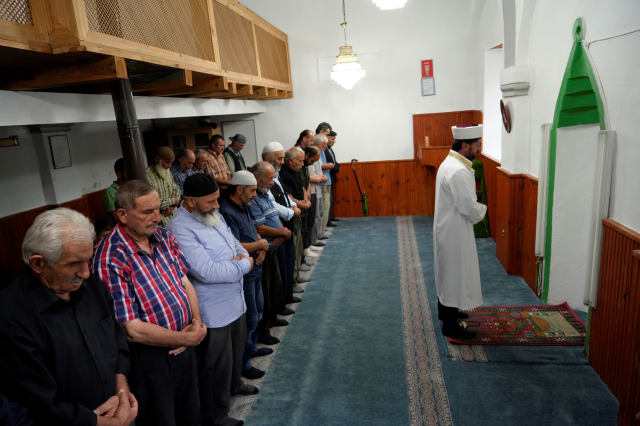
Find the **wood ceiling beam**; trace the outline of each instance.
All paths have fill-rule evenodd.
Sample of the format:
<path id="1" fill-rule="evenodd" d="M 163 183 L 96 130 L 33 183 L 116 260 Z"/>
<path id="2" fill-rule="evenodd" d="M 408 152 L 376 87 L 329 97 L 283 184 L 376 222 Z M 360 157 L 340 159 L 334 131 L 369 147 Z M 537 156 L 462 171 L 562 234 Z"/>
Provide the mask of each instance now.
<path id="1" fill-rule="evenodd" d="M 188 70 L 176 70 L 166 73 L 156 73 L 133 75 L 130 78 L 132 86 L 132 92 L 140 92 L 172 89 L 179 88 L 193 87 L 193 78 L 192 71 Z"/>
<path id="2" fill-rule="evenodd" d="M 249 84 L 244 84 L 236 83 L 236 94 L 223 94 L 218 98 L 227 99 L 235 99 L 249 95 L 253 95 L 253 90 L 254 86 Z"/>
<path id="3" fill-rule="evenodd" d="M 81 63 L 71 63 L 49 67 L 37 68 L 36 67 L 13 69 L 0 73 L 0 90 L 34 90 L 91 83 L 105 82 L 128 78 L 126 64 L 124 59 L 116 56 L 110 56 L 105 58 Z"/>
<path id="4" fill-rule="evenodd" d="M 162 90 L 154 90 L 137 93 L 141 96 L 173 96 L 190 95 L 199 93 L 216 92 L 229 92 L 229 85 L 226 77 L 218 76 L 211 76 L 206 78 L 193 79 L 193 86 Z"/>
<path id="5" fill-rule="evenodd" d="M 228 82 L 228 92 L 221 92 L 217 91 L 200 93 L 193 94 L 188 96 L 188 98 L 219 98 L 227 96 L 233 96 L 237 94 L 237 83 Z"/>

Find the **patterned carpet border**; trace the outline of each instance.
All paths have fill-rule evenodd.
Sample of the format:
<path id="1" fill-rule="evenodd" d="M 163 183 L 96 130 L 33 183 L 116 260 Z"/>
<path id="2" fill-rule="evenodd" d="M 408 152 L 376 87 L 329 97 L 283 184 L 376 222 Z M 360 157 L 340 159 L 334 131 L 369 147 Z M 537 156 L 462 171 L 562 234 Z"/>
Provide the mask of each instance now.
<path id="1" fill-rule="evenodd" d="M 410 425 L 443 426 L 453 425 L 450 406 L 444 380 L 434 327 L 428 301 L 412 217 L 397 217 L 399 261 L 406 363 L 406 369 L 409 403 Z"/>
<path id="2" fill-rule="evenodd" d="M 566 303 L 558 305 L 513 306 L 490 306 L 480 307 L 467 311 L 469 318 L 465 320 L 470 330 L 477 333 L 475 338 L 461 341 L 447 337 L 450 343 L 462 343 L 466 345 L 584 345 L 586 333 L 586 325 Z"/>

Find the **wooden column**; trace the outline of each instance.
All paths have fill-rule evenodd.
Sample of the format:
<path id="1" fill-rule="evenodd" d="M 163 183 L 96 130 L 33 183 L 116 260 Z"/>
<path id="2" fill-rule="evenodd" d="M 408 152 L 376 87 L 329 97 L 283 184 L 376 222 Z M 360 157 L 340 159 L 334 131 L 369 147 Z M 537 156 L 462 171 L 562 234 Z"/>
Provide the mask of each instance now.
<path id="1" fill-rule="evenodd" d="M 120 79 L 110 82 L 111 93 L 116 119 L 117 127 L 121 145 L 127 176 L 129 180 L 136 180 L 147 181 L 145 169 L 144 154 L 142 146 L 142 139 L 138 124 L 136 112 L 130 82 L 128 79 Z"/>

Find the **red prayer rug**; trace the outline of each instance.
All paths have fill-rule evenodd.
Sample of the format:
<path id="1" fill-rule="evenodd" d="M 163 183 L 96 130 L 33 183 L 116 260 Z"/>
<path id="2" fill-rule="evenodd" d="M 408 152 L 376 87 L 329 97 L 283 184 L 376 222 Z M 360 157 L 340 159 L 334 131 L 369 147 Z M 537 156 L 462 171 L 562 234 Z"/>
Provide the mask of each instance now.
<path id="1" fill-rule="evenodd" d="M 467 323 L 468 331 L 477 333 L 475 339 L 460 340 L 447 337 L 450 342 L 462 344 L 497 345 L 583 345 L 586 333 L 586 325 L 566 303 L 560 305 L 480 307 L 466 312 L 470 318 L 463 320 Z"/>

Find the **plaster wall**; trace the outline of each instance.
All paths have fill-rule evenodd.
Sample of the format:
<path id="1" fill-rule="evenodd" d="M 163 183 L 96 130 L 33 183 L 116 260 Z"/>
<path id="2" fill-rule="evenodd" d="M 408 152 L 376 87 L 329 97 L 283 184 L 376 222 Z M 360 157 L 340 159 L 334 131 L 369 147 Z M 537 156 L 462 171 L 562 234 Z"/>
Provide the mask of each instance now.
<path id="1" fill-rule="evenodd" d="M 403 9 L 381 11 L 372 1 L 346 2 L 347 43 L 353 46 L 355 53 L 376 53 L 380 55 L 380 78 L 365 78 L 348 91 L 332 81 L 320 83 L 317 68 L 318 58 L 337 55 L 339 47 L 345 43 L 340 25 L 343 20 L 341 2 L 337 0 L 327 1 L 301 0 L 240 0 L 245 5 L 288 34 L 294 99 L 269 102 L 265 113 L 256 117 L 256 131 L 259 152 L 268 142 L 279 141 L 286 147 L 292 146 L 303 129 L 314 129 L 322 121 L 328 121 L 338 134 L 335 150 L 339 161 L 348 161 L 355 158 L 361 161 L 402 159 L 413 158 L 412 114 L 475 109 L 475 82 L 469 54 L 469 26 L 474 6 L 473 1 L 444 2 L 433 0 L 409 1 Z M 435 96 L 422 97 L 420 60 L 434 59 Z"/>
<path id="2" fill-rule="evenodd" d="M 502 131 L 503 125 L 499 105 L 502 94 L 500 87 L 500 71 L 502 70 L 504 61 L 503 54 L 503 49 L 492 49 L 484 52 L 485 57 L 484 66 L 484 81 L 483 132 L 483 152 L 496 160 L 500 161 L 502 153 Z"/>

